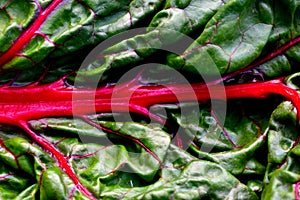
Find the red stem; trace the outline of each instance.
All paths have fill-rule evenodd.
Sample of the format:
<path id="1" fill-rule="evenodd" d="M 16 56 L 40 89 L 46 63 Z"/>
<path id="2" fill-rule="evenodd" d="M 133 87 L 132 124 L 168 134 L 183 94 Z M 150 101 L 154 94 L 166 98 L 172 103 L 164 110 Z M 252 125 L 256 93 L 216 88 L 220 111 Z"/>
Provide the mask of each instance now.
<path id="1" fill-rule="evenodd" d="M 134 85 L 98 88 L 99 89 L 77 89 L 67 88 L 62 86 L 58 87 L 56 83 L 48 85 L 44 85 L 19 87 L 0 87 L 0 122 L 16 125 L 16 121 L 25 121 L 47 117 L 70 116 L 76 115 L 80 116 L 90 114 L 94 112 L 133 112 L 145 115 L 149 114 L 148 109 L 151 105 L 166 103 L 173 103 L 189 101 L 201 101 L 205 102 L 213 99 L 218 100 L 222 100 L 238 98 L 266 98 L 271 94 L 278 94 L 293 102 L 294 106 L 299 110 L 300 99 L 297 91 L 283 84 L 281 79 L 277 79 L 265 82 L 251 83 L 227 86 L 215 85 L 208 86 L 204 84 L 200 83 L 190 85 L 182 84 L 174 84 L 166 86 L 144 86 Z M 72 108 L 75 104 L 76 108 Z"/>
<path id="2" fill-rule="evenodd" d="M 131 84 L 107 88 L 99 88 L 95 90 L 90 89 L 79 90 L 63 87 L 60 81 L 49 85 L 38 85 L 34 84 L 30 86 L 18 88 L 10 87 L 0 87 L 0 123 L 4 123 L 19 126 L 31 136 L 35 142 L 48 151 L 55 157 L 60 166 L 73 181 L 77 188 L 90 199 L 96 199 L 86 187 L 84 187 L 69 164 L 66 157 L 61 153 L 49 142 L 31 130 L 27 123 L 29 120 L 47 117 L 74 116 L 74 113 L 80 117 L 97 112 L 101 113 L 106 112 L 134 112 L 148 117 L 150 116 L 160 123 L 164 123 L 164 120 L 148 112 L 149 107 L 156 104 L 165 103 L 174 103 L 186 101 L 197 101 L 224 100 L 238 98 L 266 98 L 271 94 L 277 94 L 282 96 L 291 101 L 297 109 L 297 120 L 300 120 L 300 98 L 297 92 L 282 83 L 282 79 L 276 79 L 271 81 L 258 83 L 251 83 L 224 87 L 220 85 L 216 84 L 209 86 L 202 84 L 185 85 L 174 84 L 167 87 L 161 86 L 140 86 Z M 20 52 L 39 32 L 38 31 L 47 18 L 58 6 L 64 0 L 55 0 L 43 11 L 39 14 L 37 18 L 27 30 L 23 32 L 9 49 L 0 56 L 0 70 Z M 300 42 L 300 37 L 297 37 L 292 40 L 275 51 L 251 64 L 245 68 L 234 72 L 223 77 L 221 81 L 232 77 L 266 62 L 281 54 L 291 47 Z M 140 145 L 160 162 L 159 158 L 144 145 L 134 138 L 130 138 Z M 298 194 L 299 182 L 295 186 L 295 193 L 296 199 L 300 199 Z M 96 123 L 89 122 L 99 128 L 105 129 Z"/>
<path id="3" fill-rule="evenodd" d="M 296 90 L 290 88 L 282 83 L 282 78 L 266 82 L 251 83 L 228 86 L 215 85 L 207 86 L 206 84 L 200 83 L 190 85 L 186 84 L 171 84 L 167 86 L 140 86 L 132 83 L 126 83 L 118 86 L 93 89 L 73 89 L 68 87 L 64 87 L 61 80 L 52 84 L 44 85 L 32 85 L 21 87 L 0 87 L 0 123 L 4 123 L 19 126 L 31 136 L 34 141 L 55 157 L 61 167 L 69 176 L 74 182 L 78 189 L 91 199 L 95 197 L 84 187 L 74 173 L 65 156 L 58 151 L 53 145 L 32 131 L 28 126 L 27 121 L 47 117 L 75 116 L 82 117 L 89 114 L 108 112 L 134 112 L 149 117 L 149 107 L 156 104 L 167 103 L 172 103 L 192 101 L 208 101 L 212 99 L 219 100 L 224 100 L 238 98 L 266 98 L 271 94 L 277 94 L 282 96 L 291 101 L 297 109 L 297 116 L 300 120 L 300 98 Z M 138 142 L 137 143 L 147 150 L 149 149 Z M 160 123 L 164 122 L 160 118 L 156 118 Z M 155 154 L 150 154 L 158 160 L 159 160 Z"/>

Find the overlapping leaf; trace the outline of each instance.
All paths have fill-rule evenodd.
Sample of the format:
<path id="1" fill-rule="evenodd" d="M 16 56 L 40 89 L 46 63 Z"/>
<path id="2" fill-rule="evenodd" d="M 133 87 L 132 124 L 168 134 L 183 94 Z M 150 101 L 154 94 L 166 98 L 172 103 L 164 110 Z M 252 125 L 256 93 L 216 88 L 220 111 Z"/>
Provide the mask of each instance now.
<path id="1" fill-rule="evenodd" d="M 215 65 L 225 79 L 225 85 L 262 82 L 274 78 L 291 75 L 282 83 L 295 90 L 299 89 L 299 52 L 299 0 L 257 0 L 212 0 L 160 1 L 156 0 L 106 1 L 72 0 L 36 1 L 2 0 L 0 4 L 0 60 L 1 70 L 0 83 L 7 87 L 23 86 L 32 83 L 50 83 L 78 68 L 90 48 L 111 36 L 134 27 L 149 27 L 145 32 L 126 39 L 104 50 L 105 56 L 90 64 L 85 70 L 80 72 L 80 76 L 98 76 L 105 72 L 102 80 L 111 85 L 119 75 L 113 72 L 121 73 L 140 64 L 145 64 L 149 61 L 158 61 L 184 73 L 185 77 L 193 82 L 199 81 L 199 73 L 206 75 L 215 75 Z M 115 122 L 110 114 L 100 112 L 98 116 L 81 116 L 85 120 L 60 117 L 54 118 L 33 119 L 29 124 L 32 130 L 61 153 L 84 187 L 99 199 L 298 199 L 300 186 L 299 151 L 299 124 L 294 103 L 274 95 L 259 97 L 265 100 L 249 99 L 235 99 L 228 102 L 226 116 L 213 109 L 211 102 L 199 102 L 200 112 L 192 107 L 190 112 L 180 113 L 186 104 L 158 105 L 157 116 L 168 118 L 168 125 L 149 123 L 145 116 L 135 116 L 133 121 L 121 117 L 122 121 Z M 0 199 L 88 199 L 53 154 L 40 147 L 37 141 L 27 136 L 24 131 L 4 124 L 0 129 Z M 173 77 L 158 77 L 164 66 L 150 68 L 150 77 L 141 77 L 139 84 L 144 86 L 164 82 L 176 82 Z M 194 43 L 183 46 L 179 55 L 158 51 L 162 47 L 181 44 L 182 34 L 186 34 L 196 39 Z M 42 22 L 41 17 L 46 10 L 50 11 Z M 63 87 L 71 87 L 67 81 Z"/>
<path id="2" fill-rule="evenodd" d="M 40 62 L 50 54 L 55 57 L 62 56 L 97 43 L 115 34 L 134 26 L 153 14 L 161 5 L 163 1 L 145 1 L 141 0 L 133 1 L 70 1 L 56 0 L 51 2 L 47 1 L 21 1 L 16 0 L 12 1 L 1 1 L 1 16 L 2 34 L 0 35 L 2 58 L 11 49 L 7 59 L 1 59 L 1 69 L 23 69 Z"/>

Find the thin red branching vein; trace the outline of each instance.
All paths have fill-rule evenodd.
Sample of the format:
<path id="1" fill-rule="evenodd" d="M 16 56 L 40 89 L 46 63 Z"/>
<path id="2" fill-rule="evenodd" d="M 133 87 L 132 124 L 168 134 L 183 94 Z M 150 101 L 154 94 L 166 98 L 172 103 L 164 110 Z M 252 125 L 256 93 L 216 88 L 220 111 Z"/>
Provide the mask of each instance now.
<path id="1" fill-rule="evenodd" d="M 149 106 L 161 103 L 176 103 L 179 101 L 208 101 L 212 99 L 221 100 L 240 98 L 267 98 L 271 94 L 277 94 L 282 96 L 291 101 L 296 108 L 297 112 L 297 120 L 300 120 L 300 98 L 298 92 L 282 83 L 283 79 L 276 79 L 271 81 L 225 86 L 225 96 L 223 86 L 216 83 L 208 86 L 202 83 L 198 83 L 190 85 L 180 84 L 171 84 L 167 87 L 157 86 L 141 86 L 130 83 L 126 83 L 120 87 L 120 86 L 104 88 L 98 88 L 95 93 L 95 105 L 96 112 L 135 112 L 143 115 L 149 118 Z M 66 157 L 56 149 L 53 145 L 30 129 L 27 123 L 30 120 L 54 116 L 73 116 L 72 109 L 73 102 L 72 95 L 75 93 L 80 93 L 84 99 L 80 99 L 80 113 L 82 118 L 95 110 L 89 107 L 90 102 L 88 97 L 94 95 L 94 91 L 88 89 L 78 90 L 74 90 L 63 86 L 63 80 L 47 85 L 40 85 L 36 84 L 19 88 L 7 87 L 0 87 L 0 122 L 18 126 L 22 128 L 34 141 L 47 151 L 51 153 L 55 158 L 60 166 L 73 181 L 77 189 L 91 199 L 95 199 L 89 190 L 84 187 L 69 164 Z M 89 120 L 85 120 L 90 124 L 107 132 L 125 137 L 139 145 L 155 158 L 161 164 L 162 162 L 158 156 L 147 147 L 139 140 L 130 136 L 125 136 L 116 131 L 113 131 Z M 264 58 L 247 67 L 249 69 L 261 64 L 279 55 L 292 46 L 300 42 L 300 37 L 297 37 Z M 57 6 L 61 1 L 55 0 L 38 18 L 39 20 L 32 25 L 25 33 L 28 31 L 32 37 L 46 18 Z M 26 44 L 25 40 L 28 35 L 24 34 L 18 39 L 16 47 L 15 45 L 0 58 L 0 63 L 9 61 L 12 52 L 22 48 Z M 119 95 L 117 100 L 112 101 L 112 94 L 119 89 Z M 160 118 L 152 117 L 161 123 L 164 121 Z M 128 94 L 132 94 L 129 102 L 127 102 L 128 98 Z M 299 183 L 297 183 L 295 189 L 299 189 Z M 233 76 L 237 74 L 233 73 L 227 76 Z M 36 111 L 37 107 L 41 110 Z M 22 93 L 22 98 L 19 97 Z M 296 195 L 297 199 L 300 196 Z"/>
<path id="2" fill-rule="evenodd" d="M 258 60 L 252 63 L 246 67 L 242 69 L 235 71 L 224 76 L 222 79 L 215 82 L 215 83 L 219 82 L 218 83 L 231 78 L 243 72 L 247 71 L 256 67 L 267 62 L 276 57 L 280 55 L 287 50 L 300 42 L 300 36 L 297 37 L 291 40 L 287 43 L 277 49 L 273 52 Z"/>
<path id="3" fill-rule="evenodd" d="M 72 200 L 77 188 L 75 187 L 74 187 L 71 192 L 68 198 L 70 200 Z"/>
<path id="4" fill-rule="evenodd" d="M 28 29 L 19 36 L 19 37 L 9 49 L 0 56 L 0 68 L 1 68 L 7 63 L 15 57 L 24 47 L 36 34 L 39 34 L 38 31 L 41 26 L 49 16 L 57 7 L 63 0 L 54 0 L 45 10 L 40 13 L 36 19 Z"/>
<path id="5" fill-rule="evenodd" d="M 179 101 L 197 101 L 204 102 L 212 99 L 217 100 L 221 100 L 241 98 L 268 98 L 270 94 L 277 94 L 282 96 L 291 101 L 297 110 L 297 119 L 300 120 L 300 98 L 297 91 L 283 84 L 283 79 L 276 79 L 270 81 L 226 86 L 216 85 L 208 86 L 202 83 L 188 84 L 171 84 L 167 87 L 163 86 L 142 86 L 130 84 L 125 84 L 121 86 L 99 88 L 95 91 L 87 89 L 80 89 L 74 90 L 59 85 L 60 81 L 47 85 L 43 85 L 25 86 L 21 88 L 5 87 L 0 88 L 0 122 L 18 126 L 22 128 L 34 141 L 51 154 L 58 162 L 60 166 L 73 181 L 79 190 L 91 199 L 95 199 L 92 195 L 81 183 L 68 162 L 66 157 L 57 150 L 54 146 L 31 130 L 27 123 L 28 120 L 54 116 L 73 116 L 72 109 L 73 101 L 72 94 L 79 93 L 77 101 L 80 102 L 80 113 L 77 117 L 83 118 L 88 123 L 111 134 L 118 135 L 134 142 L 143 148 L 161 164 L 163 164 L 159 157 L 140 141 L 139 139 L 128 136 L 104 127 L 85 118 L 84 115 L 93 114 L 90 112 L 95 110 L 99 113 L 108 112 L 136 112 L 149 118 L 149 110 L 150 106 L 161 103 L 176 103 Z M 95 108 L 90 107 L 91 102 L 88 97 L 95 95 Z M 112 96 L 115 91 L 119 92 L 118 99 L 112 100 Z M 128 94 L 132 94 L 129 102 L 128 100 Z M 22 93 L 22 98 L 19 97 Z"/>
<path id="6" fill-rule="evenodd" d="M 218 118 L 214 112 L 215 111 L 211 110 L 211 114 L 216 121 L 218 125 L 220 125 L 222 128 L 222 130 L 225 136 L 229 142 L 233 145 L 234 149 L 237 149 L 243 147 L 241 146 L 236 145 L 232 138 L 230 136 L 228 132 L 225 128 L 220 122 Z"/>
<path id="7" fill-rule="evenodd" d="M 3 175 L 0 176 L 0 180 L 6 179 L 7 178 L 13 175 L 13 173 L 11 171 L 10 173 Z"/>
<path id="8" fill-rule="evenodd" d="M 33 118 L 47 117 L 52 116 L 53 112 L 57 116 L 72 116 L 72 93 L 77 92 L 89 96 L 93 94 L 89 89 L 71 91 L 70 88 L 56 88 L 49 85 L 36 85 L 22 88 L 0 88 L 0 105 L 10 106 L 11 114 L 15 116 L 15 120 L 6 120 L 5 107 L 0 107 L 0 121 L 21 127 L 34 141 L 51 154 L 56 159 L 60 166 L 73 181 L 76 186 L 80 191 L 91 199 L 95 199 L 91 193 L 84 187 L 69 164 L 66 157 L 57 150 L 54 146 L 31 130 L 26 121 Z M 101 88 L 97 88 L 96 93 L 95 105 L 96 112 L 111 112 L 113 107 L 115 112 L 124 112 L 128 111 L 128 107 L 136 107 L 141 109 L 130 110 L 149 116 L 147 112 L 140 112 L 139 110 L 147 110 L 152 105 L 159 103 L 178 103 L 178 98 L 184 101 L 207 101 L 213 99 L 217 99 L 224 100 L 224 86 L 216 85 L 208 87 L 204 83 L 191 84 L 193 85 L 177 84 L 173 84 L 168 87 L 156 86 L 146 86 L 140 87 L 130 84 L 127 88 L 121 87 L 122 91 L 116 100 L 112 101 L 111 97 L 113 93 L 119 87 Z M 283 96 L 292 101 L 297 110 L 298 120 L 300 115 L 300 97 L 296 90 L 290 88 L 282 83 L 282 79 L 277 79 L 272 81 L 225 86 L 226 99 L 243 98 L 266 98 L 271 94 L 278 94 Z M 118 135 L 126 138 L 141 146 L 161 164 L 162 162 L 157 155 L 153 152 L 139 140 L 135 138 L 121 134 L 117 131 L 113 131 L 87 119 L 86 121 L 90 124 L 109 133 Z M 82 105 L 80 114 L 89 114 L 92 109 L 88 106 L 91 102 L 83 95 L 83 99 L 79 99 Z M 36 115 L 35 109 L 40 106 L 40 110 L 47 109 L 40 115 Z M 132 94 L 131 99 L 127 104 L 121 102 L 126 102 L 128 94 Z M 7 90 L 9 90 L 10 96 L 6 95 Z M 44 106 L 40 101 L 47 102 Z M 20 100 L 20 92 L 23 96 Z M 112 106 L 115 102 L 118 106 Z M 57 86 L 56 82 L 52 84 Z"/>
<path id="9" fill-rule="evenodd" d="M 14 159 L 16 162 L 18 168 L 21 169 L 21 168 L 20 164 L 18 160 L 18 156 L 15 155 L 10 149 L 6 147 L 5 142 L 1 137 L 0 139 L 0 146 L 4 149 L 10 154 L 14 157 Z"/>
<path id="10" fill-rule="evenodd" d="M 36 133 L 31 130 L 26 121 L 19 121 L 19 127 L 21 127 L 29 136 L 33 138 L 33 140 L 37 143 L 42 147 L 52 153 L 54 157 L 55 157 L 61 168 L 62 170 L 63 168 L 68 175 L 73 181 L 76 186 L 82 193 L 88 197 L 93 200 L 97 200 L 96 199 L 92 194 L 90 191 L 88 191 L 86 187 L 82 185 L 82 184 L 71 167 L 67 161 L 66 157 L 62 154 L 51 144 L 43 138 L 42 137 L 37 135 Z"/>
<path id="11" fill-rule="evenodd" d="M 160 158 L 145 145 L 138 139 L 133 137 L 129 135 L 124 135 L 118 132 L 119 131 L 114 131 L 101 125 L 94 122 L 86 118 L 83 118 L 87 123 L 104 131 L 108 133 L 114 134 L 132 141 L 137 144 L 141 147 L 153 157 L 157 160 L 160 165 L 162 164 L 162 162 Z"/>
<path id="12" fill-rule="evenodd" d="M 236 52 L 241 46 L 243 42 L 245 34 L 245 31 L 242 31 L 240 25 L 240 13 L 238 16 L 238 24 L 239 30 L 241 34 L 241 39 L 239 43 L 238 44 L 229 55 L 229 59 L 225 73 L 227 73 L 230 68 L 232 62 L 232 58 Z"/>
<path id="13" fill-rule="evenodd" d="M 84 154 L 80 155 L 71 155 L 68 157 L 74 158 L 72 159 L 77 159 L 84 158 L 96 155 L 97 153 L 109 147 L 110 146 L 105 146 L 103 147 L 102 147 L 91 153 Z"/>

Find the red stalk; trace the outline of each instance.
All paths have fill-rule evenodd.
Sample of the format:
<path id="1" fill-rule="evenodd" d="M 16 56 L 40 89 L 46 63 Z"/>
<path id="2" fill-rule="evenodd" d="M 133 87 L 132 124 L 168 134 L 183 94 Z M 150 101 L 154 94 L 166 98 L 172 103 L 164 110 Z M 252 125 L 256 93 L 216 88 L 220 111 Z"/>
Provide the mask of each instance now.
<path id="1" fill-rule="evenodd" d="M 69 176 L 74 182 L 77 188 L 84 194 L 91 199 L 95 199 L 92 195 L 81 183 L 70 166 L 66 157 L 62 154 L 50 143 L 43 138 L 32 131 L 27 124 L 28 120 L 38 119 L 46 117 L 74 116 L 73 111 L 73 105 L 76 105 L 76 116 L 83 118 L 87 115 L 91 114 L 95 111 L 99 113 L 108 112 L 133 112 L 149 117 L 149 107 L 156 104 L 165 103 L 174 103 L 186 101 L 208 101 L 212 99 L 218 100 L 222 100 L 238 98 L 266 98 L 271 94 L 277 94 L 282 96 L 291 101 L 297 109 L 297 116 L 300 120 L 300 98 L 296 90 L 290 88 L 282 83 L 282 79 L 276 79 L 271 81 L 227 86 L 215 85 L 208 86 L 202 83 L 198 83 L 190 85 L 186 84 L 171 84 L 167 86 L 142 86 L 132 83 L 125 84 L 118 86 L 93 89 L 75 89 L 63 86 L 62 80 L 46 85 L 32 85 L 21 87 L 0 87 L 0 122 L 17 126 L 21 128 L 25 131 L 32 137 L 34 141 L 55 157 L 61 167 Z M 147 147 L 137 141 L 145 150 L 150 151 Z M 163 122 L 160 118 L 156 118 L 159 122 Z M 152 154 L 156 159 L 156 155 Z"/>
<path id="2" fill-rule="evenodd" d="M 55 158 L 60 166 L 73 181 L 77 189 L 91 199 L 96 199 L 80 181 L 69 164 L 67 158 L 61 153 L 53 145 L 30 129 L 27 122 L 30 120 L 48 117 L 74 116 L 73 110 L 73 105 L 76 105 L 76 116 L 84 118 L 84 115 L 93 114 L 94 111 L 101 113 L 106 112 L 134 112 L 147 117 L 152 116 L 157 122 L 163 123 L 162 119 L 148 112 L 149 107 L 155 104 L 166 103 L 173 103 L 185 101 L 208 101 L 212 99 L 218 100 L 222 100 L 238 98 L 266 98 L 271 94 L 277 94 L 282 96 L 291 101 L 297 109 L 297 119 L 300 120 L 300 98 L 297 92 L 283 84 L 281 78 L 266 82 L 244 84 L 229 86 L 225 86 L 225 93 L 223 85 L 213 84 L 208 88 L 205 84 L 182 85 L 178 84 L 172 84 L 167 87 L 163 86 L 141 86 L 131 84 L 107 88 L 99 88 L 95 90 L 89 89 L 84 90 L 68 88 L 64 87 L 62 82 L 60 81 L 47 85 L 32 85 L 19 88 L 9 87 L 0 87 L 0 123 L 15 125 L 23 129 L 33 140 L 47 151 L 51 153 Z M 52 11 L 56 9 L 63 0 L 54 0 L 45 10 L 41 12 L 37 18 L 27 30 L 23 32 L 10 48 L 0 56 L 0 71 L 5 64 L 12 60 L 15 56 L 19 55 L 21 50 L 27 45 L 29 41 L 39 33 L 40 28 Z M 260 65 L 281 54 L 291 47 L 300 42 L 300 37 L 296 37 L 272 53 L 242 69 L 227 75 L 220 80 L 213 82 L 217 83 Z M 144 145 L 139 141 L 134 138 L 130 138 L 141 146 L 160 162 L 159 158 Z M 299 181 L 295 186 L 295 195 L 297 199 L 300 199 L 297 191 L 300 187 Z M 91 124 L 103 129 L 101 126 L 87 120 Z M 104 129 L 109 132 L 113 132 L 107 129 Z"/>
<path id="3" fill-rule="evenodd" d="M 300 111 L 300 100 L 297 91 L 283 84 L 281 79 L 277 79 L 265 82 L 251 83 L 227 86 L 216 85 L 212 85 L 208 87 L 204 84 L 200 83 L 190 85 L 180 84 L 174 84 L 166 86 L 142 86 L 129 84 L 127 87 L 121 86 L 94 89 L 74 89 L 62 86 L 57 87 L 57 82 L 53 84 L 32 86 L 17 87 L 0 87 L 0 122 L 17 125 L 16 121 L 25 121 L 47 117 L 73 116 L 73 105 L 76 105 L 76 114 L 80 116 L 91 114 L 95 111 L 100 113 L 107 112 L 127 112 L 125 111 L 135 112 L 143 115 L 147 114 L 148 108 L 153 105 L 163 103 L 175 103 L 179 101 L 208 101 L 212 99 L 218 100 L 222 100 L 238 98 L 266 98 L 271 94 L 278 94 L 293 102 L 295 107 Z"/>
<path id="4" fill-rule="evenodd" d="M 31 119 L 38 119 L 44 117 L 67 116 L 73 116 L 72 106 L 75 101 L 77 107 L 76 112 L 82 115 L 90 114 L 95 110 L 98 112 L 113 112 L 111 111 L 122 112 L 127 111 L 140 112 L 140 109 L 145 111 L 152 105 L 162 103 L 174 103 L 180 101 L 208 101 L 211 99 L 217 99 L 221 100 L 237 98 L 265 98 L 270 94 L 278 94 L 283 96 L 292 101 L 298 110 L 300 101 L 298 93 L 293 89 L 283 84 L 281 78 L 266 82 L 252 83 L 227 86 L 213 85 L 208 87 L 201 83 L 189 85 L 181 84 L 175 84 L 167 86 L 148 86 L 130 85 L 125 88 L 123 86 L 100 88 L 95 90 L 89 89 L 74 89 L 61 86 L 57 87 L 57 82 L 49 85 L 28 86 L 22 87 L 0 87 L 0 117 L 0 121 L 4 123 L 13 124 L 18 120 L 27 121 Z M 95 108 L 91 108 L 94 98 L 95 96 Z M 224 88 L 226 92 L 226 98 L 223 94 Z M 131 93 L 130 102 L 128 102 L 130 93 Z M 141 115 L 146 113 L 141 111 Z"/>

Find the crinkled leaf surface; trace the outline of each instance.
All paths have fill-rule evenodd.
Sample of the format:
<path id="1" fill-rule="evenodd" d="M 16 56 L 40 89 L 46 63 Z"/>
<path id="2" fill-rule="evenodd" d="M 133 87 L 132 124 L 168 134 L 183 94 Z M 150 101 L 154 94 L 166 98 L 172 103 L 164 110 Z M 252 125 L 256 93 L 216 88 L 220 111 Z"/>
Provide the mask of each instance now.
<path id="1" fill-rule="evenodd" d="M 129 1 L 70 1 L 56 0 L 51 2 L 37 1 L 21 1 L 16 0 L 12 1 L 2 1 L 1 18 L 2 32 L 0 36 L 1 46 L 0 52 L 10 58 L 8 63 L 2 66 L 3 69 L 20 68 L 30 67 L 35 63 L 39 62 L 49 55 L 56 57 L 71 53 L 79 49 L 102 41 L 112 35 L 132 27 L 137 23 L 154 14 L 163 2 L 161 1 L 143 1 L 145 0 Z M 10 48 L 12 50 L 10 55 L 5 54 Z M 1 63 L 6 63 L 3 58 Z M 25 32 L 21 30 L 28 28 Z M 11 48 L 15 46 L 15 50 Z"/>
<path id="2" fill-rule="evenodd" d="M 300 34 L 300 2 L 295 0 L 114 0 L 0 0 L 0 199 L 194 199 L 300 199 L 299 118 L 300 99 L 299 94 Z M 88 110 L 90 103 L 83 99 L 76 101 L 83 104 L 82 113 L 73 116 L 71 91 L 92 94 L 86 83 L 96 78 L 100 79 L 95 98 L 95 113 Z M 136 28 L 143 31 L 118 41 L 103 49 L 95 59 L 76 74 L 79 67 L 92 48 L 111 37 Z M 145 67 L 130 81 L 117 88 L 118 98 L 114 99 L 109 94 L 120 77 L 136 67 L 156 63 Z M 190 84 L 184 83 L 170 72 L 175 68 Z M 167 85 L 175 93 L 181 94 L 179 100 L 161 85 Z M 213 90 L 208 92 L 203 82 L 207 77 L 213 81 L 208 84 Z M 192 88 L 196 94 L 196 102 L 187 91 Z M 226 97 L 222 98 L 220 87 L 224 89 Z M 192 40 L 184 42 L 186 35 Z M 77 80 L 81 82 L 79 86 L 73 83 Z M 130 93 L 132 88 L 136 89 L 136 93 Z M 132 101 L 125 103 L 131 95 Z M 130 118 L 126 113 L 130 109 Z"/>

